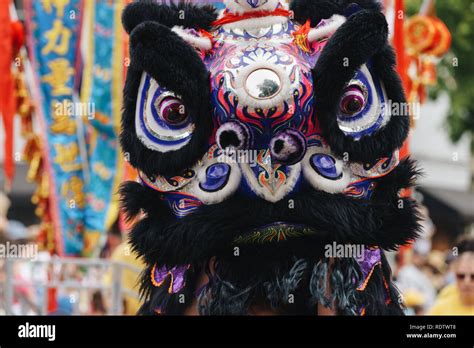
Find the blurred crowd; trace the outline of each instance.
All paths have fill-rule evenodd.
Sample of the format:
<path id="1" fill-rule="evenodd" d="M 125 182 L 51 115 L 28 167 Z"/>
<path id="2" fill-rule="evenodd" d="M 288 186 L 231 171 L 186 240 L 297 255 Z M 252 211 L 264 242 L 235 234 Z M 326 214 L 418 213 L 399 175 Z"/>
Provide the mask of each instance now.
<path id="1" fill-rule="evenodd" d="M 143 266 L 141 262 L 131 251 L 119 227 L 117 220 L 107 233 L 105 245 L 97 258 L 87 259 L 81 263 L 74 262 L 74 258 L 62 259 L 52 255 L 47 251 L 38 249 L 37 244 L 38 226 L 24 226 L 21 222 L 7 219 L 7 214 L 10 204 L 8 197 L 0 191 L 0 244 L 4 250 L 21 250 L 16 247 L 34 246 L 32 255 L 11 255 L 10 259 L 12 267 L 11 274 L 6 273 L 7 258 L 0 256 L 0 315 L 6 314 L 6 308 L 7 296 L 5 284 L 13 281 L 13 302 L 9 304 L 10 313 L 17 315 L 35 315 L 39 314 L 58 315 L 95 315 L 116 314 L 133 315 L 138 311 L 139 305 L 137 282 L 138 276 Z M 113 302 L 112 287 L 117 287 L 117 282 L 120 283 L 120 306 Z M 120 273 L 114 272 L 114 265 L 121 265 Z M 47 289 L 44 284 L 58 284 Z"/>
<path id="2" fill-rule="evenodd" d="M 474 315 L 474 239 L 472 235 L 466 234 L 459 237 L 454 246 L 445 250 L 433 250 L 431 241 L 435 228 L 429 217 L 428 210 L 422 206 L 421 211 L 423 218 L 421 232 L 419 238 L 415 241 L 410 249 L 396 255 L 396 265 L 394 269 L 394 277 L 397 285 L 402 295 L 402 300 L 406 306 L 408 315 Z"/>

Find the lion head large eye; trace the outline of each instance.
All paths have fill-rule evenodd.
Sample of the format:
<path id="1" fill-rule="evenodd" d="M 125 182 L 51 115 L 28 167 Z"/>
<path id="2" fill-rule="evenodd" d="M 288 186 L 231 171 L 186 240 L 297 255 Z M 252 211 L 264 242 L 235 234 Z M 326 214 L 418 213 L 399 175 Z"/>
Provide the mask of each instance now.
<path id="1" fill-rule="evenodd" d="M 155 151 L 163 152 L 167 152 L 180 149 L 189 143 L 195 128 L 194 122 L 182 100 L 178 95 L 158 85 L 159 84 L 147 74 L 143 73 L 141 84 L 139 91 L 139 97 L 137 101 L 136 128 L 137 135 L 141 142 L 148 148 Z"/>
<path id="2" fill-rule="evenodd" d="M 383 83 L 369 69 L 367 65 L 363 65 L 355 74 L 353 78 L 349 81 L 344 89 L 341 97 L 338 102 L 337 117 L 339 128 L 347 135 L 357 140 L 364 136 L 370 136 L 386 125 L 390 118 L 385 106 L 387 98 Z"/>
<path id="3" fill-rule="evenodd" d="M 158 176 L 172 177 L 194 166 L 207 151 L 213 128 L 213 120 L 209 116 L 211 112 L 210 83 L 210 73 L 197 50 L 179 35 L 183 34 L 161 23 L 160 11 L 168 7 L 153 1 L 139 1 L 127 6 L 123 13 L 124 25 L 130 35 L 130 59 L 124 91 L 121 135 L 120 142 L 130 164 L 149 177 Z M 210 6 L 201 12 L 201 7 L 183 2 L 166 10 L 167 15 L 166 24 L 175 21 L 170 14 L 177 13 L 182 8 L 191 11 L 194 15 L 186 15 L 186 20 L 177 22 L 176 30 L 181 26 L 188 27 L 186 23 L 197 13 L 208 14 L 210 18 L 215 18 Z M 195 22 L 189 28 L 197 29 Z M 183 77 L 189 77 L 184 84 Z"/>
<path id="4" fill-rule="evenodd" d="M 342 157 L 349 155 L 352 162 L 372 162 L 380 158 L 385 158 L 403 145 L 409 130 L 409 113 L 405 110 L 399 112 L 398 117 L 392 117 L 392 110 L 406 103 L 403 87 L 396 71 L 396 57 L 392 47 L 388 44 L 389 28 L 384 13 L 355 4 L 347 7 L 347 14 L 345 22 L 337 28 L 324 47 L 314 66 L 313 73 L 315 84 L 315 111 L 321 127 L 321 132 L 335 156 Z M 349 64 L 341 69 L 341 60 L 345 60 Z M 300 11 L 299 16 L 304 18 L 304 13 Z"/>
<path id="5" fill-rule="evenodd" d="M 180 98 L 176 97 L 169 95 L 171 96 L 162 96 L 154 103 L 155 109 L 159 117 L 171 127 L 181 126 L 189 121 L 189 115 L 184 104 Z"/>
<path id="6" fill-rule="evenodd" d="M 346 87 L 341 99 L 340 104 L 340 110 L 344 115 L 351 116 L 361 112 L 364 108 L 367 102 L 367 89 L 363 85 L 354 83 Z"/>

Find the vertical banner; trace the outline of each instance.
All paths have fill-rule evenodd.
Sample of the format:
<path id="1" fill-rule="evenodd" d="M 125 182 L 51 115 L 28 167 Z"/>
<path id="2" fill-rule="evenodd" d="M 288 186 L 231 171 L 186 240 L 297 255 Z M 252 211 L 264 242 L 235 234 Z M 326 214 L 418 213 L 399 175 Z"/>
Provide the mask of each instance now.
<path id="1" fill-rule="evenodd" d="M 89 256 L 97 255 L 105 241 L 107 231 L 118 217 L 118 188 L 123 176 L 123 160 L 118 139 L 120 128 L 123 80 L 125 66 L 124 51 L 124 33 L 121 22 L 121 16 L 124 6 L 125 0 L 113 1 L 86 1 L 85 15 L 88 19 L 88 26 L 84 31 L 88 33 L 85 39 L 84 70 L 82 84 L 81 98 L 82 102 L 93 106 L 94 116 L 89 119 L 87 124 L 88 142 L 88 152 L 90 175 L 87 187 L 87 206 L 85 212 L 84 255 Z"/>
<path id="2" fill-rule="evenodd" d="M 3 144 L 4 150 L 4 170 L 6 179 L 5 184 L 8 191 L 13 181 L 14 175 L 13 146 L 14 137 L 13 133 L 14 125 L 14 118 L 16 109 L 15 96 L 14 79 L 12 75 L 12 65 L 14 57 L 14 37 L 13 24 L 10 17 L 10 11 L 11 1 L 3 0 L 0 3 L 0 84 L 0 117 L 3 121 L 5 140 Z"/>
<path id="3" fill-rule="evenodd" d="M 29 33 L 28 40 L 30 58 L 35 75 L 34 95 L 44 148 L 45 167 L 48 173 L 50 207 L 55 233 L 56 252 L 60 255 L 80 255 L 83 249 L 83 224 L 85 201 L 82 161 L 79 149 L 76 120 L 83 115 L 83 110 L 78 110 L 78 105 L 73 102 L 73 94 L 74 78 L 76 74 L 75 64 L 78 51 L 79 34 L 81 29 L 80 16 L 82 0 L 25 0 L 25 13 Z"/>

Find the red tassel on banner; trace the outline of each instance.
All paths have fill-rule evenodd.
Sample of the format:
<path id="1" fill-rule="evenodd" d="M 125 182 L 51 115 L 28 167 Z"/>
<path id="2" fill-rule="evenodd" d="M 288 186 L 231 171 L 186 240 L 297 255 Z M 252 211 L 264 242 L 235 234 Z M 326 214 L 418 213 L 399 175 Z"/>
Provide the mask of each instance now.
<path id="1" fill-rule="evenodd" d="M 406 55 L 405 44 L 404 32 L 405 16 L 406 16 L 405 11 L 404 0 L 395 0 L 394 17 L 394 26 L 393 45 L 395 49 L 397 58 L 397 70 L 399 74 L 402 81 L 403 87 L 406 93 L 408 90 L 408 78 L 407 73 L 408 69 L 407 64 L 408 60 Z M 409 137 L 405 142 L 403 146 L 400 150 L 400 158 L 406 158 L 409 154 Z"/>
<path id="2" fill-rule="evenodd" d="M 402 81 L 405 92 L 407 89 L 407 60 L 405 46 L 404 30 L 405 18 L 406 15 L 405 12 L 404 0 L 395 0 L 395 7 L 394 30 L 394 35 L 393 44 L 396 52 L 397 58 L 397 69 Z"/>
<path id="3" fill-rule="evenodd" d="M 4 169 L 7 180 L 7 188 L 11 186 L 13 180 L 14 174 L 13 147 L 13 136 L 14 118 L 16 107 L 16 100 L 14 92 L 14 81 L 11 70 L 12 62 L 14 57 L 13 44 L 13 28 L 10 17 L 10 1 L 0 1 L 0 27 L 0 92 L 0 113 L 2 116 L 5 133 L 4 162 Z"/>
<path id="4" fill-rule="evenodd" d="M 394 25 L 393 46 L 394 46 L 397 58 L 397 70 L 400 76 L 405 91 L 407 94 L 409 80 L 407 75 L 408 71 L 408 58 L 406 54 L 405 45 L 404 29 L 406 12 L 405 14 L 405 7 L 404 0 L 394 0 Z M 400 150 L 400 159 L 404 159 L 410 155 L 409 136 Z M 405 189 L 400 194 L 401 197 L 408 197 L 412 195 L 412 191 L 409 189 Z"/>

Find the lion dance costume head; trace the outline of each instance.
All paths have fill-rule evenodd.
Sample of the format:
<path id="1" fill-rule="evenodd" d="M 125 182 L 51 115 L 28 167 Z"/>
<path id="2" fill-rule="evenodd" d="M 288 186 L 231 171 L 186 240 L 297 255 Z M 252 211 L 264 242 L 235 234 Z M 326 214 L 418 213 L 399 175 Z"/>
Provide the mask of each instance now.
<path id="1" fill-rule="evenodd" d="M 373 0 L 295 0 L 287 9 L 276 0 L 225 0 L 226 9 L 219 15 L 212 6 L 187 3 L 172 4 L 143 1 L 130 4 L 123 13 L 124 27 L 130 35 L 130 63 L 125 87 L 121 145 L 131 164 L 139 171 L 139 182 L 126 182 L 121 189 L 123 207 L 130 218 L 140 216 L 131 233 L 131 244 L 148 266 L 141 279 L 143 303 L 140 314 L 182 314 L 193 303 L 203 315 L 246 315 L 257 305 L 282 314 L 317 314 L 318 305 L 330 308 L 338 314 L 353 315 L 403 314 L 398 293 L 391 282 L 390 269 L 382 250 L 393 250 L 415 238 L 418 228 L 416 204 L 410 199 L 400 197 L 400 191 L 412 185 L 417 172 L 411 159 L 400 159 L 399 152 L 409 130 L 409 114 L 394 113 L 391 105 L 402 105 L 405 99 L 400 80 L 395 70 L 395 56 L 389 43 L 387 24 L 378 2 Z"/>

